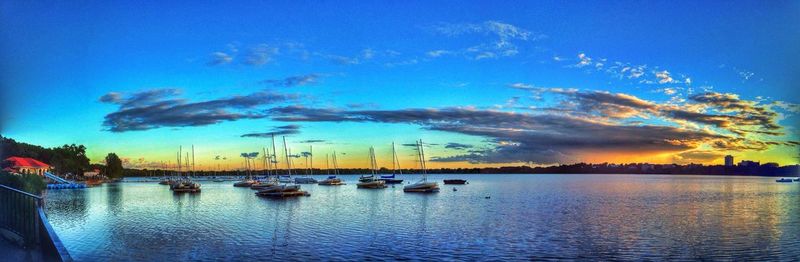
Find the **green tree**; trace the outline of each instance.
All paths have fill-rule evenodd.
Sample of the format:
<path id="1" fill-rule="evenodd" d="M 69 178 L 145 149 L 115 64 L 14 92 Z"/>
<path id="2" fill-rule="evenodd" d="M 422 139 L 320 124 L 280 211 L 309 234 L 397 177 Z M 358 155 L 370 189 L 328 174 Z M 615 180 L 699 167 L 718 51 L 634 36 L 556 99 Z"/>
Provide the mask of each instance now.
<path id="1" fill-rule="evenodd" d="M 123 175 L 123 168 L 121 159 L 114 153 L 109 153 L 105 159 L 106 164 L 105 169 L 105 175 L 111 178 L 121 178 Z"/>

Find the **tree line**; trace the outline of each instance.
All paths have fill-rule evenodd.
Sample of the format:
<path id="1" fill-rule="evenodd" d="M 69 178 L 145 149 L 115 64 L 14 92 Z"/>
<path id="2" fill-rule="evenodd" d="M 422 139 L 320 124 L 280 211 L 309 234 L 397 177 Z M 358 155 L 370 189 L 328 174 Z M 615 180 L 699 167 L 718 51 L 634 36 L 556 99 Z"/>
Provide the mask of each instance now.
<path id="1" fill-rule="evenodd" d="M 32 158 L 48 164 L 52 166 L 56 174 L 63 175 L 68 173 L 76 175 L 81 175 L 85 172 L 95 169 L 101 170 L 106 176 L 114 178 L 123 176 L 122 160 L 114 153 L 109 153 L 105 160 L 108 165 L 92 164 L 86 154 L 86 149 L 85 145 L 67 144 L 59 147 L 47 148 L 41 146 L 18 142 L 10 138 L 0 136 L 0 160 L 4 160 L 12 156 Z M 3 163 L 4 167 L 7 163 Z"/>

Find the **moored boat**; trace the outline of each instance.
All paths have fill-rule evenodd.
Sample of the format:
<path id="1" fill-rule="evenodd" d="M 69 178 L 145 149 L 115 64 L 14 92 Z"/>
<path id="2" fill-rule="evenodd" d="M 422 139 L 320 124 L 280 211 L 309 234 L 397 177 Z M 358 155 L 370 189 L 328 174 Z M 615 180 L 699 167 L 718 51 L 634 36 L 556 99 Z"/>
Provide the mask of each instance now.
<path id="1" fill-rule="evenodd" d="M 392 159 L 393 167 L 392 174 L 390 175 L 381 175 L 379 179 L 383 181 L 387 184 L 400 184 L 404 181 L 403 179 L 399 179 L 395 176 L 398 171 L 401 176 L 402 174 L 402 169 L 399 168 L 399 160 L 397 156 L 395 147 L 395 143 L 393 141 L 392 146 Z"/>
<path id="2" fill-rule="evenodd" d="M 341 179 L 337 177 L 338 173 L 338 164 L 337 164 L 335 151 L 334 149 L 333 160 L 334 167 L 333 171 L 333 175 L 331 175 L 330 169 L 330 165 L 327 153 L 326 156 L 326 169 L 328 173 L 328 177 L 324 180 L 321 181 L 317 184 L 322 185 L 328 185 L 332 186 L 341 185 L 345 185 L 345 184 Z"/>
<path id="3" fill-rule="evenodd" d="M 776 182 L 783 183 L 792 183 L 793 181 L 792 179 L 788 178 L 783 178 L 776 180 Z"/>
<path id="4" fill-rule="evenodd" d="M 272 186 L 263 188 L 254 193 L 258 196 L 264 197 L 283 198 L 288 197 L 307 196 L 311 196 L 308 192 L 300 190 L 300 186 L 291 184 L 278 184 L 282 182 L 278 181 L 279 183 L 276 183 Z M 291 163 L 289 158 L 289 154 L 288 150 L 286 146 L 286 141 L 284 136 L 284 150 L 286 158 L 287 170 L 288 176 L 292 175 L 291 174 Z"/>
<path id="5" fill-rule="evenodd" d="M 467 181 L 462 179 L 445 179 L 443 180 L 444 184 L 466 184 Z"/>
<path id="6" fill-rule="evenodd" d="M 328 178 L 319 182 L 318 184 L 321 185 L 344 185 L 343 181 L 339 178 L 335 176 L 331 175 L 333 176 L 328 176 Z"/>
<path id="7" fill-rule="evenodd" d="M 177 193 L 181 193 L 186 192 L 193 193 L 200 192 L 201 190 L 201 185 L 198 183 L 194 182 L 187 178 L 180 180 L 174 182 L 174 183 L 170 184 L 170 188 L 173 192 Z"/>
<path id="8" fill-rule="evenodd" d="M 254 185 L 256 185 L 259 183 L 256 181 L 251 179 L 247 179 L 245 180 L 239 181 L 233 184 L 234 187 L 250 187 Z"/>
<path id="9" fill-rule="evenodd" d="M 439 188 L 437 182 L 427 182 L 427 174 L 425 162 L 424 151 L 424 145 L 421 139 L 417 143 L 417 148 L 418 156 L 420 160 L 420 164 L 422 172 L 422 179 L 414 184 L 408 185 L 403 188 L 404 192 L 415 193 L 426 193 L 439 192 Z"/>
<path id="10" fill-rule="evenodd" d="M 312 184 L 317 183 L 319 182 L 315 179 L 311 177 L 298 177 L 294 179 L 294 182 L 298 184 Z"/>
<path id="11" fill-rule="evenodd" d="M 386 188 L 386 182 L 382 180 L 376 178 L 375 175 L 377 167 L 376 161 L 374 153 L 374 148 L 370 147 L 369 153 L 370 159 L 370 170 L 372 174 L 368 176 L 363 176 L 359 178 L 360 183 L 357 183 L 357 188 L 372 189 L 379 189 Z"/>

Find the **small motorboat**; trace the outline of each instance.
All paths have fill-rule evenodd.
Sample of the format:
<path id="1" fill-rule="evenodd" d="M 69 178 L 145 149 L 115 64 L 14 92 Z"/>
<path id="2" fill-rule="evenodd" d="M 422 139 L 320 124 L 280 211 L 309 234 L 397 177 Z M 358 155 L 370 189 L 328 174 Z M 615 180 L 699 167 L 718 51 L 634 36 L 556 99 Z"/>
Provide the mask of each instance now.
<path id="1" fill-rule="evenodd" d="M 776 180 L 776 182 L 781 183 L 792 183 L 793 181 L 792 179 L 788 178 L 783 178 Z"/>
<path id="2" fill-rule="evenodd" d="M 795 177 L 794 182 L 800 182 L 800 178 L 796 178 Z"/>
<path id="3" fill-rule="evenodd" d="M 467 182 L 466 180 L 460 179 L 444 179 L 444 184 L 466 184 Z"/>
<path id="4" fill-rule="evenodd" d="M 343 181 L 335 176 L 328 176 L 328 178 L 319 182 L 318 184 L 321 185 L 345 185 L 345 183 L 343 183 Z"/>

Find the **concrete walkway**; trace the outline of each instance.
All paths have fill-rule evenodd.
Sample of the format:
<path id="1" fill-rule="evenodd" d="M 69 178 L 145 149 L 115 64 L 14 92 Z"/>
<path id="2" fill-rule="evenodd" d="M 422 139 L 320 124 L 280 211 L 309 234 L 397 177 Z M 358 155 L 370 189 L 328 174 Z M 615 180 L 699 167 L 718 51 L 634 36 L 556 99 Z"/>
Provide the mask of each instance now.
<path id="1" fill-rule="evenodd" d="M 40 250 L 36 249 L 32 249 L 28 250 L 24 249 L 15 243 L 13 243 L 1 237 L 0 238 L 0 254 L 2 254 L 2 258 L 0 260 L 15 261 L 32 261 L 30 262 L 44 261 Z"/>

